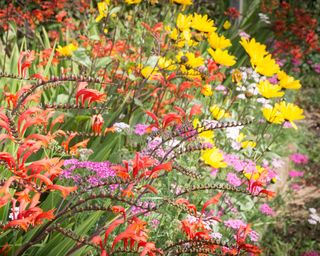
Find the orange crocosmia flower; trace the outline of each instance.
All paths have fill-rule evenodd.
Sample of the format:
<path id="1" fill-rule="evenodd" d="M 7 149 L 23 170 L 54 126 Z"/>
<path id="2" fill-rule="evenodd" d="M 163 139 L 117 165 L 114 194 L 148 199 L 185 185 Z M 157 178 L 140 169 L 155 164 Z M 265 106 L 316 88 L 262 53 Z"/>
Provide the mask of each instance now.
<path id="1" fill-rule="evenodd" d="M 111 209 L 113 213 L 121 213 L 123 216 L 125 221 L 126 219 L 126 215 L 125 208 L 121 206 L 112 206 Z"/>
<path id="2" fill-rule="evenodd" d="M 14 157 L 10 154 L 6 152 L 0 152 L 0 160 L 6 162 L 9 168 L 11 169 L 15 168 L 15 161 Z"/>
<path id="3" fill-rule="evenodd" d="M 104 123 L 104 120 L 101 114 L 97 115 L 93 115 L 92 118 L 92 128 L 93 132 L 97 134 L 101 133 L 102 127 Z"/>
<path id="4" fill-rule="evenodd" d="M 0 196 L 0 208 L 10 202 L 11 196 L 10 194 L 7 194 L 3 196 Z"/>
<path id="5" fill-rule="evenodd" d="M 72 155 L 76 155 L 78 148 L 86 148 L 88 143 L 90 139 L 85 139 L 87 140 L 84 140 L 76 144 L 70 148 L 70 154 Z"/>
<path id="6" fill-rule="evenodd" d="M 47 186 L 48 189 L 53 190 L 57 190 L 61 192 L 64 199 L 72 192 L 76 191 L 77 190 L 77 186 L 69 187 L 62 186 L 60 185 L 55 184 L 53 185 Z"/>
<path id="7" fill-rule="evenodd" d="M 107 128 L 104 130 L 104 134 L 108 134 L 106 133 L 110 132 L 114 133 L 116 130 L 116 128 L 112 126 L 113 127 Z"/>
<path id="8" fill-rule="evenodd" d="M 76 137 L 77 133 L 76 132 L 72 132 L 69 136 L 66 141 L 62 142 L 61 146 L 65 149 L 66 152 L 70 151 L 69 150 L 69 144 L 71 140 L 75 137 Z"/>
<path id="9" fill-rule="evenodd" d="M 10 222 L 3 227 L 4 230 L 6 230 L 12 227 L 18 227 L 22 229 L 26 232 L 27 232 L 27 230 L 31 222 L 29 218 L 24 218 L 26 219 L 19 219 L 10 221 Z"/>
<path id="10" fill-rule="evenodd" d="M 43 221 L 44 219 L 51 220 L 55 218 L 55 216 L 53 212 L 56 210 L 54 209 L 50 210 L 46 212 L 43 212 L 36 216 L 36 217 L 34 221 L 34 225 L 39 225 L 43 224 Z"/>
<path id="11" fill-rule="evenodd" d="M 123 197 L 127 197 L 131 198 L 129 197 L 134 197 L 134 193 L 132 191 L 134 184 L 130 184 L 127 189 L 123 190 L 122 195 Z"/>
<path id="12" fill-rule="evenodd" d="M 16 192 L 15 195 L 18 196 L 17 201 L 19 202 L 23 201 L 27 202 L 31 202 L 31 200 L 29 196 L 29 194 L 30 190 L 28 189 L 24 189 L 24 190 L 20 192 Z"/>
<path id="13" fill-rule="evenodd" d="M 113 250 L 116 244 L 122 240 L 124 241 L 124 243 L 125 245 L 130 238 L 132 240 L 130 241 L 135 241 L 138 243 L 142 242 L 146 242 L 148 237 L 146 231 L 145 227 L 147 223 L 143 221 L 142 221 L 136 217 L 135 216 L 132 220 L 132 223 L 128 226 L 126 230 L 118 235 L 116 237 L 113 242 L 112 246 L 112 250 Z"/>
<path id="14" fill-rule="evenodd" d="M 130 177 L 129 173 L 123 171 L 119 171 L 115 174 L 123 180 L 127 180 L 129 177 L 130 179 Z"/>
<path id="15" fill-rule="evenodd" d="M 35 51 L 24 51 L 20 53 L 20 56 L 18 60 L 18 72 L 19 76 L 26 77 L 26 73 L 27 69 L 31 66 L 32 63 L 35 58 Z"/>
<path id="16" fill-rule="evenodd" d="M 89 107 L 91 103 L 96 102 L 102 102 L 105 100 L 106 96 L 106 94 L 98 91 L 94 89 L 86 89 L 86 88 L 79 90 L 76 94 L 76 103 L 78 104 L 79 99 L 81 98 L 81 103 L 83 107 L 85 105 L 85 101 L 88 101 L 88 105 Z"/>

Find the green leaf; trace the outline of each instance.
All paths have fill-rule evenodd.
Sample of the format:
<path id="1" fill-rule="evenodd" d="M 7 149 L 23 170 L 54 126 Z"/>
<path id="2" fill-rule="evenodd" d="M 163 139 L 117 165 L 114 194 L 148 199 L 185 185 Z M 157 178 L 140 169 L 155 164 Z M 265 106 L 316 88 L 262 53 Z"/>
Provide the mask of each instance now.
<path id="1" fill-rule="evenodd" d="M 87 55 L 86 50 L 87 49 L 82 48 L 78 48 L 74 53 L 73 51 L 72 59 L 76 62 L 88 68 L 91 68 L 92 62 L 89 56 Z"/>
<path id="2" fill-rule="evenodd" d="M 103 68 L 112 62 L 112 59 L 109 57 L 102 57 L 104 58 L 100 58 L 96 60 L 96 68 Z"/>
<path id="3" fill-rule="evenodd" d="M 116 7 L 110 10 L 109 15 L 115 14 L 119 12 L 121 9 L 121 7 L 119 6 L 117 7 Z"/>

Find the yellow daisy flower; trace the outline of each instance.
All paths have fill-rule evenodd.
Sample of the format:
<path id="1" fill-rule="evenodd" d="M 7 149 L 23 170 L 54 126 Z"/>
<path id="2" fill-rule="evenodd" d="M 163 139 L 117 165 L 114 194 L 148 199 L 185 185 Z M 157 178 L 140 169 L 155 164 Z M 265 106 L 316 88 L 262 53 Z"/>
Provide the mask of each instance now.
<path id="1" fill-rule="evenodd" d="M 212 88 L 210 84 L 206 84 L 202 87 L 201 92 L 204 96 L 212 96 L 213 94 Z"/>
<path id="2" fill-rule="evenodd" d="M 167 59 L 164 57 L 160 57 L 158 61 L 158 67 L 161 69 L 170 70 L 174 70 L 176 69 L 176 65 L 174 65 L 174 63 L 171 59 Z"/>
<path id="3" fill-rule="evenodd" d="M 299 80 L 295 80 L 292 76 L 287 75 L 284 71 L 279 71 L 277 74 L 278 80 L 279 78 L 279 83 L 282 88 L 289 89 L 297 90 L 301 88 L 301 85 Z"/>
<path id="4" fill-rule="evenodd" d="M 101 1 L 103 2 L 98 2 L 97 7 L 98 7 L 99 15 L 96 19 L 96 23 L 97 22 L 101 21 L 104 17 L 107 17 L 108 11 L 108 7 L 109 1 Z"/>
<path id="5" fill-rule="evenodd" d="M 279 65 L 276 62 L 272 57 L 270 53 L 266 56 L 261 58 L 259 58 L 254 62 L 252 62 L 252 64 L 255 69 L 255 71 L 265 76 L 270 77 L 277 73 L 280 69 Z"/>
<path id="6" fill-rule="evenodd" d="M 260 94 L 264 97 L 269 99 L 270 98 L 282 97 L 285 94 L 283 93 L 285 92 L 281 91 L 282 87 L 276 84 L 272 84 L 267 80 L 263 80 L 262 82 L 261 80 L 257 86 Z"/>
<path id="7" fill-rule="evenodd" d="M 214 32 L 209 34 L 208 41 L 211 47 L 215 49 L 222 49 L 230 47 L 232 45 L 230 40 L 225 38 L 224 36 L 218 37 L 220 36 L 216 33 Z"/>
<path id="8" fill-rule="evenodd" d="M 188 78 L 193 79 L 197 79 L 201 80 L 202 76 L 201 78 L 201 73 L 199 71 L 192 69 L 187 69 L 186 66 L 182 65 L 181 65 L 180 69 L 181 69 L 182 74 Z"/>
<path id="9" fill-rule="evenodd" d="M 262 108 L 263 115 L 268 122 L 270 123 L 279 124 L 283 123 L 284 119 L 280 112 L 277 109 L 273 108 Z"/>
<path id="10" fill-rule="evenodd" d="M 208 33 L 215 31 L 216 29 L 214 26 L 214 21 L 210 19 L 209 19 L 207 15 L 202 16 L 202 15 L 195 13 L 193 17 L 192 24 L 192 28 L 193 28 L 198 31 Z"/>
<path id="11" fill-rule="evenodd" d="M 219 150 L 219 149 L 214 147 L 214 148 L 202 151 L 201 156 L 201 160 L 203 160 L 205 164 L 209 165 L 214 168 L 222 168 L 227 167 L 227 165 L 224 161 L 224 159 L 223 155 Z"/>
<path id="12" fill-rule="evenodd" d="M 297 129 L 297 127 L 293 121 L 298 120 L 304 119 L 305 118 L 303 114 L 303 109 L 302 109 L 295 105 L 291 103 L 288 103 L 288 104 L 284 101 L 283 101 L 279 103 L 276 103 L 274 108 L 278 110 L 281 114 L 283 119 L 290 122 L 292 126 L 296 129 Z"/>
<path id="13" fill-rule="evenodd" d="M 132 4 L 137 4 L 141 3 L 142 0 L 125 0 L 126 3 L 131 5 Z"/>
<path id="14" fill-rule="evenodd" d="M 255 71 L 263 75 L 268 77 L 272 76 L 277 73 L 280 69 L 279 65 L 276 62 L 272 57 L 266 50 L 266 46 L 257 42 L 254 38 L 250 40 L 243 38 L 241 38 L 240 44 L 241 44 L 250 57 L 250 60 L 252 65 L 255 69 Z"/>
<path id="15" fill-rule="evenodd" d="M 224 117 L 225 117 L 226 113 L 226 111 L 218 106 L 216 105 L 214 105 L 210 107 L 210 111 L 215 119 L 218 120 L 219 120 Z"/>
<path id="16" fill-rule="evenodd" d="M 183 31 L 189 29 L 192 23 L 192 17 L 193 19 L 192 15 L 186 15 L 179 13 L 178 17 L 177 18 L 176 24 L 180 31 Z"/>
<path id="17" fill-rule="evenodd" d="M 143 77 L 148 79 L 152 78 L 152 76 L 158 73 L 158 71 L 157 73 L 158 69 L 157 67 L 153 68 L 151 66 L 148 66 L 144 67 L 141 71 L 141 75 L 142 73 Z"/>
<path id="18" fill-rule="evenodd" d="M 186 66 L 193 68 L 197 68 L 203 65 L 204 63 L 204 59 L 201 57 L 196 57 L 194 53 L 190 52 L 184 53 L 180 51 L 177 56 L 176 59 L 177 57 L 178 62 Z"/>
<path id="19" fill-rule="evenodd" d="M 56 50 L 59 54 L 61 56 L 71 56 L 73 52 L 77 50 L 78 48 L 78 46 L 72 43 L 70 44 L 69 44 L 63 47 L 59 46 L 58 47 Z"/>
<path id="20" fill-rule="evenodd" d="M 173 2 L 178 4 L 185 5 L 192 5 L 192 3 L 193 5 L 192 0 L 173 0 Z"/>
<path id="21" fill-rule="evenodd" d="M 241 142 L 241 147 L 245 149 L 248 148 L 254 148 L 256 146 L 256 142 L 248 140 L 246 141 Z"/>
<path id="22" fill-rule="evenodd" d="M 227 50 L 216 49 L 214 52 L 213 49 L 209 48 L 208 51 L 209 53 L 212 57 L 216 63 L 226 66 L 232 66 L 235 64 L 236 64 L 235 56 L 229 54 Z"/>
<path id="23" fill-rule="evenodd" d="M 250 40 L 246 39 L 242 37 L 240 43 L 243 47 L 247 53 L 250 57 L 251 61 L 254 63 L 259 59 L 268 54 L 268 53 L 266 50 L 266 46 L 258 42 L 253 38 Z"/>

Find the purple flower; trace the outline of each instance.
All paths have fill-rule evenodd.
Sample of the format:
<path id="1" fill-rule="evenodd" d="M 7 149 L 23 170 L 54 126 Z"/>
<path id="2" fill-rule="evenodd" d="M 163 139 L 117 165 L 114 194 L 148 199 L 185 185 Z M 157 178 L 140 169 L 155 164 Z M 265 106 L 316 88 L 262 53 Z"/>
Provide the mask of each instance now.
<path id="1" fill-rule="evenodd" d="M 273 216 L 275 215 L 275 212 L 273 210 L 268 204 L 265 203 L 261 205 L 259 209 L 262 213 L 266 215 Z"/>
<path id="2" fill-rule="evenodd" d="M 240 228 L 241 227 L 246 227 L 246 222 L 245 224 L 242 220 L 236 219 L 230 219 L 226 221 L 224 221 L 224 225 L 231 228 L 236 230 Z"/>
<path id="3" fill-rule="evenodd" d="M 230 172 L 230 173 L 227 174 L 227 182 L 231 185 L 236 186 L 236 187 L 241 185 L 241 183 L 242 183 L 240 178 L 238 178 L 236 174 Z"/>
<path id="4" fill-rule="evenodd" d="M 315 64 L 312 66 L 314 70 L 316 73 L 320 73 L 320 63 L 316 63 L 318 64 Z"/>
<path id="5" fill-rule="evenodd" d="M 300 171 L 293 170 L 289 171 L 289 176 L 292 177 L 302 177 L 304 174 L 304 172 Z"/>
<path id="6" fill-rule="evenodd" d="M 255 242 L 259 241 L 260 237 L 260 235 L 255 231 L 251 230 L 248 235 L 249 235 L 251 241 Z"/>
<path id="7" fill-rule="evenodd" d="M 277 77 L 275 74 L 273 77 L 269 78 L 268 79 L 269 82 L 273 84 L 277 84 L 278 82 Z"/>
<path id="8" fill-rule="evenodd" d="M 212 168 L 210 174 L 214 177 L 217 175 L 218 171 L 218 169 L 214 168 Z"/>
<path id="9" fill-rule="evenodd" d="M 303 154 L 297 153 L 295 153 L 291 155 L 290 158 L 295 164 L 307 164 L 309 159 L 307 158 L 309 157 Z"/>
<path id="10" fill-rule="evenodd" d="M 115 176 L 115 171 L 111 168 L 112 164 L 108 161 L 102 162 L 80 161 L 76 159 L 69 159 L 64 161 L 64 165 L 66 168 L 62 174 L 63 177 L 67 179 L 71 179 L 75 181 L 76 183 L 81 182 L 81 177 L 84 176 L 90 176 L 87 180 L 90 184 L 94 186 L 100 184 L 102 181 L 102 179 Z M 79 169 L 84 169 L 81 174 L 75 172 Z"/>
<path id="11" fill-rule="evenodd" d="M 274 158 L 272 162 L 273 167 L 276 168 L 280 168 L 284 165 L 284 161 L 282 160 L 280 159 L 282 158 Z"/>
<path id="12" fill-rule="evenodd" d="M 224 154 L 224 161 L 229 165 L 227 166 L 231 166 L 238 172 L 239 172 L 243 171 L 247 164 L 246 162 L 240 159 L 239 158 L 237 155 L 229 154 Z"/>
<path id="13" fill-rule="evenodd" d="M 146 132 L 146 128 L 147 130 L 148 125 L 141 124 L 137 124 L 135 127 L 135 129 L 134 133 L 138 135 L 144 135 Z"/>
<path id="14" fill-rule="evenodd" d="M 151 225 L 155 230 L 157 228 L 160 223 L 161 222 L 157 219 L 152 219 L 150 223 L 151 223 Z"/>
<path id="15" fill-rule="evenodd" d="M 222 239 L 222 234 L 218 232 L 214 232 L 210 234 L 210 237 L 213 239 Z"/>

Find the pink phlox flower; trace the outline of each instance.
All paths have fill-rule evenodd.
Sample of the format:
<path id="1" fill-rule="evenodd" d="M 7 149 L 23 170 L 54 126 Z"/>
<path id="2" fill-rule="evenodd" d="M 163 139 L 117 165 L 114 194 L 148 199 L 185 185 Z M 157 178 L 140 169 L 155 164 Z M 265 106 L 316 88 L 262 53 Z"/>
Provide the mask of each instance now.
<path id="1" fill-rule="evenodd" d="M 289 176 L 293 178 L 294 177 L 303 177 L 304 173 L 305 172 L 300 171 L 292 170 L 290 171 L 289 172 Z"/>
<path id="2" fill-rule="evenodd" d="M 295 153 L 291 155 L 290 158 L 295 164 L 307 164 L 309 159 L 307 158 L 309 157 L 303 154 L 297 153 Z"/>
<path id="3" fill-rule="evenodd" d="M 266 215 L 273 216 L 275 215 L 275 213 L 271 207 L 266 203 L 262 204 L 259 208 L 259 209 L 261 212 L 262 213 Z"/>

